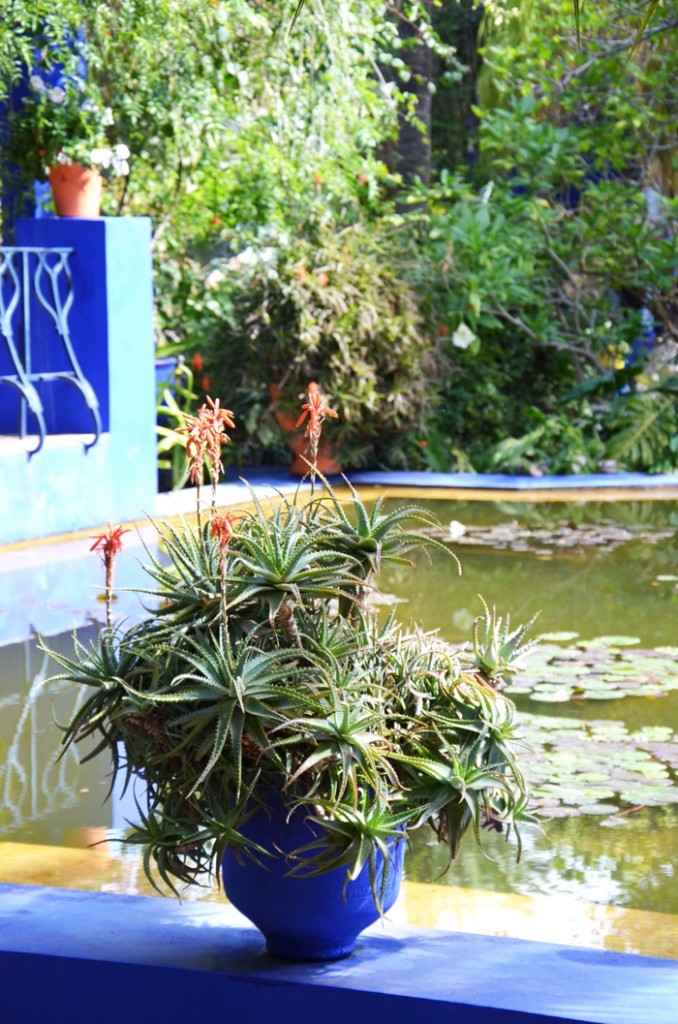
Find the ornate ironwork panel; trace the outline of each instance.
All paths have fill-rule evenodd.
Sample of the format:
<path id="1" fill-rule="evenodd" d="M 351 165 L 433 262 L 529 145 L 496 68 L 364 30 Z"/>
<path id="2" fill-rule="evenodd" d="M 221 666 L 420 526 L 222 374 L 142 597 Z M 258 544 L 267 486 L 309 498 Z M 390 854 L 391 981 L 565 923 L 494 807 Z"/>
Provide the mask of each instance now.
<path id="1" fill-rule="evenodd" d="M 28 453 L 34 455 L 43 445 L 46 432 L 45 410 L 36 384 L 64 381 L 76 389 L 92 416 L 93 438 L 84 443 L 87 449 L 96 443 L 101 433 L 101 420 L 97 395 L 83 373 L 73 347 L 69 326 L 69 313 L 73 303 L 73 282 L 69 258 L 74 250 L 67 248 L 45 248 L 25 246 L 9 247 L 0 246 L 0 346 L 4 341 L 13 372 L 0 374 L 0 384 L 9 385 L 19 392 L 20 399 L 17 435 L 23 438 L 29 437 L 29 424 L 31 417 L 36 427 L 37 443 Z M 64 368 L 56 370 L 42 368 L 35 362 L 35 338 L 40 326 L 33 321 L 46 316 L 63 348 Z"/>

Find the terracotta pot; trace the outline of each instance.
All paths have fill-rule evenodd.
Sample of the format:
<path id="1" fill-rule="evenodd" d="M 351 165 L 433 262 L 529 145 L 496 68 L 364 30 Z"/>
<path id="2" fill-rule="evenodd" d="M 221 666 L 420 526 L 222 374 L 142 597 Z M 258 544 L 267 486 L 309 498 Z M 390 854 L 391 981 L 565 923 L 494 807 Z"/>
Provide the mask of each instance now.
<path id="1" fill-rule="evenodd" d="M 95 168 L 86 168 L 78 164 L 58 164 L 49 168 L 48 174 L 57 214 L 62 217 L 74 217 L 92 219 L 100 216 L 103 187 L 103 180 L 99 171 Z"/>
<path id="2" fill-rule="evenodd" d="M 286 440 L 294 456 L 290 471 L 292 475 L 303 476 L 309 473 L 308 454 L 308 441 L 305 435 L 305 427 L 296 428 L 296 418 L 280 409 L 278 403 L 280 396 L 280 389 L 273 383 L 269 388 L 276 420 L 282 431 L 287 435 Z M 329 476 L 341 474 L 343 470 L 333 445 L 322 438 L 317 457 L 317 469 L 323 476 Z"/>

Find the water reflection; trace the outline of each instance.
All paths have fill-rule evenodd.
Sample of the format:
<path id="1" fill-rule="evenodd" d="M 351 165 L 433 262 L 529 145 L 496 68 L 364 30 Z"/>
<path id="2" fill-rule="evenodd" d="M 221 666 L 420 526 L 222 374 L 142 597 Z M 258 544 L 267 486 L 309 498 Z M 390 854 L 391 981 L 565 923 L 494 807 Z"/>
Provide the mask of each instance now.
<path id="1" fill-rule="evenodd" d="M 632 541 L 612 550 L 604 545 L 580 552 L 556 551 L 548 555 L 509 549 L 503 551 L 451 545 L 463 564 L 461 577 L 450 559 L 431 551 L 429 560 L 420 556 L 421 572 L 413 573 L 406 569 L 389 570 L 383 573 L 382 587 L 399 598 L 407 598 L 408 604 L 399 609 L 400 616 L 424 621 L 429 628 L 438 628 L 449 641 L 458 642 L 468 638 L 468 623 L 480 612 L 479 592 L 517 622 L 527 621 L 539 612 L 538 631 L 573 630 L 587 636 L 633 631 L 648 646 L 677 643 L 676 624 L 678 617 L 678 588 L 675 582 L 656 579 L 678 572 L 678 513 L 674 502 L 558 505 L 512 505 L 489 503 L 422 501 L 446 524 L 455 519 L 462 523 L 483 525 L 501 522 L 504 517 L 533 526 L 566 520 L 572 524 L 596 522 L 598 518 L 657 529 L 671 534 L 655 543 Z"/>
<path id="2" fill-rule="evenodd" d="M 678 915 L 678 880 L 675 873 L 675 840 L 678 817 L 674 808 L 649 808 L 623 818 L 619 827 L 602 827 L 596 819 L 586 817 L 555 820 L 545 825 L 545 836 L 533 831 L 525 831 L 523 853 L 519 864 L 515 858 L 515 848 L 498 836 L 482 837 L 490 860 L 474 853 L 472 836 L 465 839 L 466 849 L 446 874 L 447 861 L 444 851 L 421 831 L 412 836 L 408 858 L 408 877 L 417 881 L 468 888 L 512 892 L 528 896 L 557 895 L 591 903 L 610 904 Z"/>
<path id="3" fill-rule="evenodd" d="M 398 606 L 399 616 L 422 621 L 454 643 L 468 639 L 473 618 L 482 610 L 477 595 L 482 593 L 517 624 L 541 612 L 534 632 L 573 631 L 585 638 L 607 634 L 632 633 L 645 648 L 678 643 L 678 613 L 678 513 L 675 502 L 553 505 L 423 501 L 445 523 L 452 521 L 483 526 L 511 520 L 535 529 L 565 521 L 571 526 L 608 521 L 661 533 L 656 542 L 630 541 L 613 550 L 604 545 L 584 551 L 555 551 L 547 555 L 526 551 L 455 547 L 464 568 L 460 578 L 449 560 L 432 551 L 430 564 L 421 573 L 385 572 L 384 588 L 409 603 Z M 522 861 L 516 866 L 512 849 L 501 841 L 485 840 L 495 863 L 467 850 L 444 878 L 445 855 L 421 833 L 413 837 L 408 876 L 418 881 L 531 895 L 556 894 L 581 900 L 678 914 L 678 880 L 675 876 L 675 843 L 678 809 L 670 807 L 644 809 L 617 817 L 613 826 L 590 816 L 555 820 L 546 825 L 547 836 L 527 835 Z M 678 693 L 660 700 L 631 699 L 546 705 L 517 696 L 518 707 L 532 714 L 561 715 L 586 720 L 623 721 L 631 729 L 657 725 L 677 728 Z"/>
<path id="4" fill-rule="evenodd" d="M 0 767 L 0 835 L 10 835 L 45 822 L 52 816 L 76 804 L 81 783 L 76 757 L 71 751 L 59 760 L 59 733 L 55 727 L 53 715 L 73 713 L 82 695 L 74 693 L 72 688 L 58 682 L 46 688 L 45 680 L 54 667 L 47 655 L 37 650 L 34 644 L 28 642 L 3 648 L 3 675 L 5 679 L 0 696 L 0 749 L 4 750 Z M 18 678 L 24 680 L 17 690 L 6 682 Z"/>
<path id="5" fill-rule="evenodd" d="M 403 887 L 401 899 L 389 916 L 402 923 L 451 931 L 512 937 L 521 939 L 610 950 L 673 959 L 678 956 L 678 918 L 655 912 L 622 909 L 559 896 L 522 895 L 410 882 Z"/>

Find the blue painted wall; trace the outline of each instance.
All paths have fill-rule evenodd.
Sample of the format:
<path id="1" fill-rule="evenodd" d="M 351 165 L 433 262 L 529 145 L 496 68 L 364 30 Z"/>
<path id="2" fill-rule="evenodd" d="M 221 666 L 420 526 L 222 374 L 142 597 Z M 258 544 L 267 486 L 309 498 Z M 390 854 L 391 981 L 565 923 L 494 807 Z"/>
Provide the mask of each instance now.
<path id="1" fill-rule="evenodd" d="M 320 965 L 279 961 L 265 952 L 262 936 L 229 906 L 215 903 L 0 885 L 0 1021 L 4 1024 L 114 1024 L 143 1022 L 169 1024 L 273 1021 L 277 1024 L 340 1024 L 362 1021 L 378 1024 L 675 1024 L 678 1001 L 678 972 L 673 961 L 486 936 L 376 924 L 361 937 L 356 953 L 345 960 Z"/>
<path id="2" fill-rule="evenodd" d="M 71 247 L 74 300 L 69 319 L 73 346 L 84 374 L 96 392 L 100 405 L 103 433 L 97 445 L 85 452 L 84 444 L 92 440 L 92 418 L 80 394 L 70 384 L 55 382 L 39 386 L 47 424 L 47 440 L 42 450 L 29 459 L 23 443 L 16 438 L 18 402 L 12 388 L 0 388 L 0 462 L 0 544 L 140 517 L 156 508 L 155 375 L 150 221 L 145 218 L 103 218 L 95 220 L 57 218 L 50 220 L 25 219 L 17 222 L 17 245 Z M 64 367 L 59 340 L 42 318 L 41 336 L 37 341 L 33 368 L 57 369 Z"/>

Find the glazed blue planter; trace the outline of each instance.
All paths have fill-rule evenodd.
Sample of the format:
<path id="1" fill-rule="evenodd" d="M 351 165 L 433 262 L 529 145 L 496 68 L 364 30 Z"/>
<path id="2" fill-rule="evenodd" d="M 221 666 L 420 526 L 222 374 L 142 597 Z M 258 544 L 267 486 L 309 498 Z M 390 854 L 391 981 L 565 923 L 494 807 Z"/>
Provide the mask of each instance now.
<path id="1" fill-rule="evenodd" d="M 353 952 L 358 937 L 365 928 L 380 918 L 371 891 L 368 864 L 358 877 L 344 888 L 346 868 L 339 868 L 314 877 L 289 877 L 288 873 L 295 862 L 288 859 L 290 854 L 318 838 L 321 830 L 308 823 L 303 810 L 297 810 L 287 822 L 287 812 L 277 799 L 267 813 L 259 810 L 241 829 L 243 835 L 276 854 L 257 863 L 247 856 L 236 857 L 229 847 L 224 855 L 222 866 L 224 888 L 229 901 L 264 934 L 268 952 L 288 960 L 324 961 L 342 958 Z M 405 845 L 404 839 L 392 844 L 384 897 L 384 913 L 394 904 L 400 888 Z M 384 861 L 379 855 L 377 871 L 378 892 L 383 877 Z"/>

